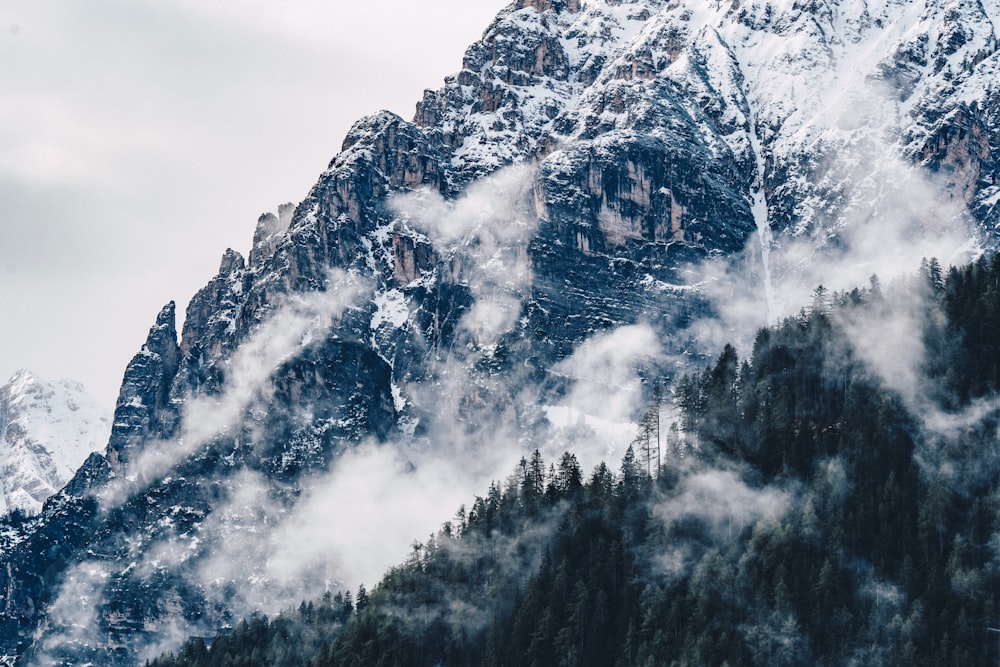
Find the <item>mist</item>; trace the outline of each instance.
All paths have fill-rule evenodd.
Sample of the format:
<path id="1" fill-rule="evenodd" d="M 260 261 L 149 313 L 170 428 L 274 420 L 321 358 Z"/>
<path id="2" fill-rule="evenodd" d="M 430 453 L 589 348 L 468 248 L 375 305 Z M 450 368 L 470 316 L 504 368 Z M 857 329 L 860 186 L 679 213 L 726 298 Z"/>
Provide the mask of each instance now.
<path id="1" fill-rule="evenodd" d="M 127 475 L 101 490 L 100 499 L 105 512 L 159 479 L 180 461 L 214 438 L 236 425 L 277 368 L 308 344 L 325 336 L 345 310 L 353 306 L 364 288 L 340 272 L 332 272 L 328 278 L 329 289 L 325 291 L 292 295 L 258 326 L 225 363 L 226 381 L 218 394 L 192 396 L 185 402 L 177 435 L 169 441 L 148 443 L 134 460 L 129 462 Z"/>
<path id="2" fill-rule="evenodd" d="M 457 508 L 482 491 L 482 479 L 464 472 L 462 462 L 443 457 L 425 458 L 417 466 L 407 459 L 399 446 L 369 443 L 343 454 L 329 472 L 306 482 L 303 496 L 287 519 L 270 534 L 266 571 L 276 581 L 290 582 L 320 575 L 334 588 L 356 588 L 359 584 L 375 585 L 391 565 L 403 561 L 414 542 L 435 533 Z M 299 597 L 308 596 L 310 591 L 302 590 Z"/>
<path id="3" fill-rule="evenodd" d="M 521 302 L 531 277 L 527 247 L 537 228 L 537 221 L 528 206 L 532 172 L 528 165 L 514 165 L 474 182 L 454 201 L 445 200 L 436 190 L 424 189 L 392 197 L 388 205 L 397 215 L 397 223 L 414 229 L 426 235 L 440 252 L 451 259 L 454 281 L 467 284 L 475 301 L 473 306 L 459 324 L 479 347 L 493 346 L 501 336 L 514 328 L 521 314 Z"/>

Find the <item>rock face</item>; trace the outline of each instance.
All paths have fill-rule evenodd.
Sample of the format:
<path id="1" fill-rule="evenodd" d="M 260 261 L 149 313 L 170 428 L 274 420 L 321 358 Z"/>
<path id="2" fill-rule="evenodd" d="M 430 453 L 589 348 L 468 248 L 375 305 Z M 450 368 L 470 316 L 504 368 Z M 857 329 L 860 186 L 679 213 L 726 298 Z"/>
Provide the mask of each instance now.
<path id="1" fill-rule="evenodd" d="M 120 471 L 125 467 L 137 448 L 147 441 L 171 436 L 177 417 L 177 407 L 170 402 L 170 390 L 172 382 L 177 373 L 180 355 L 175 325 L 175 304 L 171 302 L 161 310 L 141 350 L 128 364 L 116 405 L 113 428 L 107 449 L 108 460 L 113 469 Z"/>
<path id="2" fill-rule="evenodd" d="M 39 513 L 45 500 L 65 485 L 89 454 L 105 447 L 110 429 L 110 419 L 78 383 L 67 381 L 49 383 L 22 369 L 0 388 L 0 515 L 15 509 L 31 514 Z"/>
<path id="3" fill-rule="evenodd" d="M 305 200 L 259 217 L 248 259 L 227 250 L 217 276 L 191 299 L 179 341 L 173 303 L 161 310 L 141 350 L 127 367 L 107 449 L 89 458 L 70 483 L 0 556 L 0 654 L 22 652 L 44 660 L 129 664 L 174 636 L 205 633 L 256 607 L 232 593 L 239 578 L 277 587 L 263 564 L 242 553 L 221 576 L 209 566 L 241 530 L 292 511 L 305 485 L 364 439 L 399 441 L 416 449 L 445 446 L 433 436 L 443 420 L 457 421 L 466 436 L 498 421 L 520 429 L 527 444 L 544 425 L 537 406 L 568 391 L 567 361 L 603 333 L 633 325 L 649 327 L 648 340 L 679 356 L 695 346 L 687 326 L 712 310 L 707 286 L 689 278 L 706 259 L 728 258 L 759 301 L 762 324 L 781 280 L 807 269 L 812 260 L 848 249 L 857 233 L 898 223 L 908 235 L 953 228 L 980 245 L 996 246 L 1000 221 L 997 157 L 1000 3 L 884 0 L 706 2 L 651 0 L 518 0 L 502 11 L 439 90 L 425 92 L 412 123 L 385 111 L 358 121 Z M 667 373 L 661 362 L 651 360 L 647 372 Z"/>

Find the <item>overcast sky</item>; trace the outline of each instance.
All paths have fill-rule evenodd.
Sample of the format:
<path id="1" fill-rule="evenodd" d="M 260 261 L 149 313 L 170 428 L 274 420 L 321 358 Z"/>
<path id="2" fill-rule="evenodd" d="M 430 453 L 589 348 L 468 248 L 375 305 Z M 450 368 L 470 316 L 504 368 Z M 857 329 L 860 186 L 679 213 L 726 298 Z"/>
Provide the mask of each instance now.
<path id="1" fill-rule="evenodd" d="M 287 201 L 299 202 L 338 149 L 352 121 L 383 108 L 410 119 L 424 88 L 438 88 L 444 76 L 459 69 L 465 47 L 480 36 L 505 0 L 298 0 L 288 3 L 258 0 L 0 0 L 0 385 L 21 366 L 49 379 L 69 377 L 80 381 L 111 410 L 126 363 L 138 349 L 161 306 L 174 299 L 182 313 L 190 297 L 214 275 L 226 247 L 248 252 L 257 216 Z"/>

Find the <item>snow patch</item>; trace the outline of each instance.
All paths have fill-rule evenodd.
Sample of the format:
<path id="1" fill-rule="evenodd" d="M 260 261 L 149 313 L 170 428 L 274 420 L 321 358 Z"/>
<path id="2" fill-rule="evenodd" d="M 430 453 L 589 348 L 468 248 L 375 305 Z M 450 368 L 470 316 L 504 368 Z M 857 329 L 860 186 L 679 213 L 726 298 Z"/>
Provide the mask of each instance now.
<path id="1" fill-rule="evenodd" d="M 400 289 L 391 289 L 376 294 L 373 300 L 376 309 L 372 316 L 370 327 L 373 331 L 379 329 L 383 324 L 387 324 L 395 328 L 399 328 L 405 324 L 409 316 L 409 309 L 406 297 Z"/>

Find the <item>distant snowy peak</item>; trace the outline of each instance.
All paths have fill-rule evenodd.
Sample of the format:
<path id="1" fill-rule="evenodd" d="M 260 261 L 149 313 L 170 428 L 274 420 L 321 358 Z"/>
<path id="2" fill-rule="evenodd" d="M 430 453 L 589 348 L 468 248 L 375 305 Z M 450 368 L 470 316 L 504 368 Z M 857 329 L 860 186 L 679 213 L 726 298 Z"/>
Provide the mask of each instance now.
<path id="1" fill-rule="evenodd" d="M 43 502 L 67 482 L 91 452 L 102 449 L 106 444 L 111 425 L 109 410 L 101 409 L 80 384 L 65 380 L 50 384 L 26 370 L 18 370 L 0 390 L 0 514 L 17 508 L 34 514 L 40 510 Z"/>

